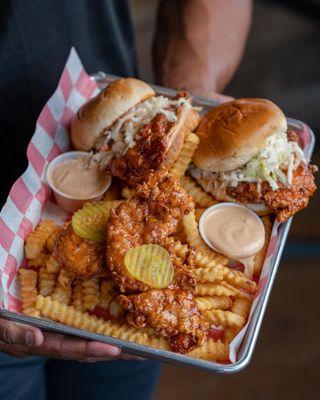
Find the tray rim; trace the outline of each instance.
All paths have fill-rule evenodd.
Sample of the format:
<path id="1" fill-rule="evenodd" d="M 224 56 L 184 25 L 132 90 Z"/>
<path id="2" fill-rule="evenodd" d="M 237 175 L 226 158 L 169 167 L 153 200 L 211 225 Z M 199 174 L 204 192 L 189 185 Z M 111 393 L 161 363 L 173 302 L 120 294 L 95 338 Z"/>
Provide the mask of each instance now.
<path id="1" fill-rule="evenodd" d="M 239 372 L 245 368 L 251 360 L 260 330 L 275 278 L 292 221 L 292 217 L 289 220 L 279 226 L 279 231 L 277 244 L 271 265 L 270 277 L 267 281 L 242 341 L 238 351 L 238 360 L 232 364 L 223 364 L 191 357 L 164 350 L 158 349 L 135 343 L 75 328 L 59 323 L 25 315 L 20 313 L 9 311 L 0 306 L 0 317 L 9 320 L 39 327 L 40 329 L 78 337 L 86 339 L 99 341 L 119 347 L 127 353 L 135 355 L 145 356 L 165 362 L 178 365 L 199 368 L 208 371 L 224 374 L 229 374 Z M 313 153 L 315 142 L 315 137 L 314 133 L 310 127 L 302 121 L 287 117 L 288 125 L 297 130 L 302 130 L 305 126 L 309 131 L 311 139 L 306 158 L 310 159 Z M 90 77 L 94 80 L 102 87 L 109 82 L 118 78 L 118 76 L 98 72 Z M 216 101 L 208 100 L 202 97 L 194 96 L 193 101 L 196 105 L 200 105 L 206 107 L 213 107 L 220 103 Z M 155 85 L 151 85 L 157 93 L 170 96 L 174 96 L 178 91 Z"/>

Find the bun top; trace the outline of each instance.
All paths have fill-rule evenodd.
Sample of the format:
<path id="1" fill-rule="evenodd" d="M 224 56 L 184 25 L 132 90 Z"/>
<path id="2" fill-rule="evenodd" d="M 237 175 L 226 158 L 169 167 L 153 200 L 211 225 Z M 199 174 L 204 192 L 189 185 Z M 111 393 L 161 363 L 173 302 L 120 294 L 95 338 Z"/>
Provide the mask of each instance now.
<path id="1" fill-rule="evenodd" d="M 91 150 L 106 129 L 112 126 L 114 122 L 137 104 L 155 95 L 153 89 L 146 83 L 134 78 L 125 78 L 116 80 L 111 83 L 95 97 L 81 107 L 72 121 L 71 126 L 71 138 L 73 145 L 77 150 L 86 151 Z"/>
<path id="2" fill-rule="evenodd" d="M 214 172 L 220 172 L 233 170 L 245 164 L 258 154 L 265 146 L 268 137 L 280 131 L 286 131 L 287 125 L 285 116 L 281 110 L 275 104 L 268 100 L 264 99 L 254 99 L 246 98 L 244 99 L 239 99 L 219 105 L 208 112 L 202 119 L 196 132 L 200 138 L 200 142 L 193 159 L 194 163 L 198 168 Z"/>

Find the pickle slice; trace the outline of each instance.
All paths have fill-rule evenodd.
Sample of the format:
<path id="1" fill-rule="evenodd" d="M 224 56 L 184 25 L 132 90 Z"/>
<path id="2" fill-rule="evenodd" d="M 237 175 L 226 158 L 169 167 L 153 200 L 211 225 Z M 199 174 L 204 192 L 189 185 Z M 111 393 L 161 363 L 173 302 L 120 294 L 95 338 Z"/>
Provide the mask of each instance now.
<path id="1" fill-rule="evenodd" d="M 147 244 L 138 246 L 131 249 L 126 253 L 124 260 L 125 267 L 134 278 L 148 285 L 153 288 L 158 288 L 158 289 L 167 287 L 172 281 L 174 273 L 171 257 L 167 250 L 160 245 L 152 244 Z"/>
<path id="2" fill-rule="evenodd" d="M 94 202 L 86 203 L 82 208 L 75 212 L 72 218 L 72 227 L 76 234 L 83 238 L 91 240 L 97 242 L 102 242 L 105 240 L 106 228 L 110 213 L 111 209 L 115 202 L 98 201 L 100 202 Z"/>

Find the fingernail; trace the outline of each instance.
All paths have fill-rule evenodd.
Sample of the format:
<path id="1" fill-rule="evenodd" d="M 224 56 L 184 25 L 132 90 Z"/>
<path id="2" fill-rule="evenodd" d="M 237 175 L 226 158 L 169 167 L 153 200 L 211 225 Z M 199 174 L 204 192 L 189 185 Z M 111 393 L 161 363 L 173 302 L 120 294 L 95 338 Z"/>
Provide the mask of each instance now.
<path id="1" fill-rule="evenodd" d="M 26 345 L 31 347 L 32 346 L 34 345 L 34 337 L 33 332 L 29 331 L 28 330 L 25 334 L 25 339 Z"/>

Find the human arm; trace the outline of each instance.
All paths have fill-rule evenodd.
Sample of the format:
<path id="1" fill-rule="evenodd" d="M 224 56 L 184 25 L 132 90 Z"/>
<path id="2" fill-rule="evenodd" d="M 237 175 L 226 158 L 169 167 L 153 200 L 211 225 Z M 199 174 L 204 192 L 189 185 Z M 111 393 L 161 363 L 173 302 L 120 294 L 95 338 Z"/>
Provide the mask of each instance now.
<path id="1" fill-rule="evenodd" d="M 221 0 L 161 0 L 159 7 L 156 31 L 153 48 L 153 57 L 156 82 L 164 86 L 187 90 L 194 94 L 214 98 L 216 92 L 221 92 L 231 79 L 239 64 L 243 53 L 251 22 L 252 0 L 231 0 L 227 1 Z"/>

